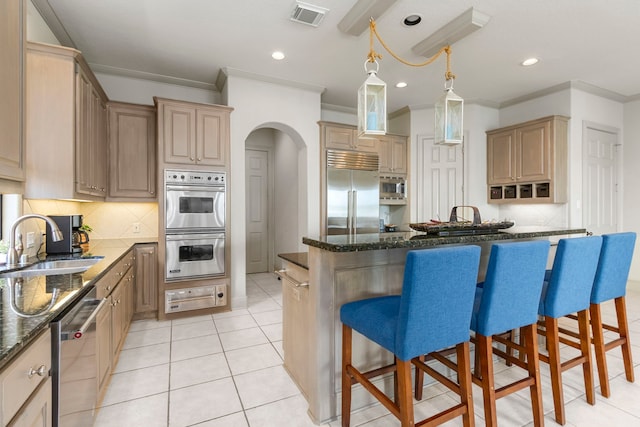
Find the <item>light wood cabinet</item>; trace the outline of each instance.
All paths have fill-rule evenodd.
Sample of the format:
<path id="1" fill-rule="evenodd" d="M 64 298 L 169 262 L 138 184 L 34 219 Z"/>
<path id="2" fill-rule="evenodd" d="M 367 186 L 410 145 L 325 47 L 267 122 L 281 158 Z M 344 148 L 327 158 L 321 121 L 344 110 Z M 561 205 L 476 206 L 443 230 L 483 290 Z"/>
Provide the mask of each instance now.
<path id="1" fill-rule="evenodd" d="M 97 298 L 106 298 L 108 303 L 99 311 L 96 317 L 96 330 L 97 334 L 96 343 L 96 351 L 98 359 L 98 404 L 100 403 L 106 391 L 112 371 L 115 366 L 133 314 L 133 290 L 135 277 L 134 260 L 134 251 L 130 250 L 106 272 L 96 285 Z"/>
<path id="2" fill-rule="evenodd" d="M 17 359 L 4 368 L 0 374 L 0 422 L 2 426 L 50 426 L 52 422 L 52 410 L 51 405 L 52 393 L 50 373 L 51 365 L 51 337 L 50 330 L 46 329 Z"/>
<path id="3" fill-rule="evenodd" d="M 230 139 L 229 127 L 230 113 L 233 109 L 225 106 L 192 103 L 158 98 L 154 98 L 157 107 L 158 127 L 158 141 L 163 150 L 162 161 L 166 164 L 179 164 L 223 167 L 227 165 Z"/>
<path id="4" fill-rule="evenodd" d="M 551 116 L 487 132 L 487 168 L 488 202 L 493 203 L 561 203 L 566 201 L 567 172 L 568 118 L 561 116 Z"/>
<path id="5" fill-rule="evenodd" d="M 135 289 L 135 307 L 134 312 L 137 314 L 151 312 L 157 312 L 158 306 L 157 255 L 157 245 L 153 244 L 146 244 L 144 245 L 136 245 L 135 252 L 135 268 L 136 272 Z"/>
<path id="6" fill-rule="evenodd" d="M 408 173 L 408 161 L 407 138 L 403 136 L 388 135 L 386 136 L 379 137 L 378 143 L 379 165 L 379 171 L 382 173 L 401 174 L 403 175 Z"/>
<path id="7" fill-rule="evenodd" d="M 26 110 L 27 142 L 25 197 L 31 198 L 104 200 L 107 193 L 107 114 L 106 107 L 107 97 L 78 50 L 62 47 L 36 43 L 27 43 L 27 106 Z"/>
<path id="8" fill-rule="evenodd" d="M 334 149 L 369 152 L 378 152 L 378 138 L 358 138 L 357 129 L 352 126 L 329 123 L 323 124 L 321 122 L 321 138 L 325 145 L 325 148 Z"/>
<path id="9" fill-rule="evenodd" d="M 305 396 L 313 395 L 310 372 L 308 368 L 308 361 L 311 356 L 311 346 L 312 335 L 308 334 L 311 326 L 311 319 L 310 315 L 312 308 L 309 292 L 309 271 L 288 261 L 283 261 L 283 269 L 278 274 L 282 280 L 283 324 L 283 341 L 284 365 L 287 370 Z"/>
<path id="10" fill-rule="evenodd" d="M 155 107 L 113 102 L 108 102 L 109 172 L 109 185 L 108 200 L 123 199 L 130 201 L 156 201 L 156 111 Z"/>
<path id="11" fill-rule="evenodd" d="M 24 0 L 3 0 L 0 4 L 0 130 L 0 178 L 22 181 L 25 177 L 24 162 L 24 74 L 24 46 L 23 42 L 26 38 L 26 8 Z"/>

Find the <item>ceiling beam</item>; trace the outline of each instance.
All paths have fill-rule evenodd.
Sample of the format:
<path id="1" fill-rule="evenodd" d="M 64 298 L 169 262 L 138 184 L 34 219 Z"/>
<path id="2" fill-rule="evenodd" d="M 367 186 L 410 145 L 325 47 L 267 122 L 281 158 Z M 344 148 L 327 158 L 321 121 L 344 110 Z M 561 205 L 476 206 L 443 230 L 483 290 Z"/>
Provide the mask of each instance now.
<path id="1" fill-rule="evenodd" d="M 471 7 L 463 13 L 436 31 L 428 37 L 412 47 L 413 53 L 429 58 L 435 54 L 444 46 L 453 44 L 486 25 L 491 17 Z"/>
<path id="2" fill-rule="evenodd" d="M 347 13 L 339 23 L 338 25 L 338 29 L 343 32 L 355 36 L 359 36 L 366 30 L 369 28 L 369 23 L 371 18 L 377 19 L 398 0 L 359 0 Z"/>

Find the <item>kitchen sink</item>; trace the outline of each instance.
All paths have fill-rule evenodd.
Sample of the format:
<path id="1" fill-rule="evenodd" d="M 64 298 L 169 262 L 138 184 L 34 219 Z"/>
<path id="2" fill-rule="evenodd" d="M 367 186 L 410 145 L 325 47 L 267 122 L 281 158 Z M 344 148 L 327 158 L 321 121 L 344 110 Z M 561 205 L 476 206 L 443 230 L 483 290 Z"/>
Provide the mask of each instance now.
<path id="1" fill-rule="evenodd" d="M 86 271 L 92 266 L 103 259 L 105 257 L 92 257 L 90 258 L 84 258 L 60 260 L 42 261 L 21 269 L 9 272 L 0 273 L 0 278 L 13 277 L 25 277 L 43 275 L 56 275 L 77 273 Z"/>

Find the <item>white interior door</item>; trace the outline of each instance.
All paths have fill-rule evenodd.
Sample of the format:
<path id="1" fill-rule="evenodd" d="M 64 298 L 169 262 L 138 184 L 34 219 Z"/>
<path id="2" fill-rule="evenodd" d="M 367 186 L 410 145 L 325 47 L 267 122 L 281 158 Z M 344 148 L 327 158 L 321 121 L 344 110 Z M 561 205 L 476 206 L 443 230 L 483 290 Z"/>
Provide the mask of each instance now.
<path id="1" fill-rule="evenodd" d="M 268 151 L 247 149 L 245 155 L 246 167 L 245 171 L 246 177 L 246 273 L 266 272 L 269 270 L 268 255 L 269 242 L 268 225 L 268 216 L 269 212 L 268 205 L 269 172 L 268 167 Z"/>
<path id="2" fill-rule="evenodd" d="M 416 177 L 417 203 L 417 222 L 425 222 L 431 219 L 438 219 L 442 221 L 448 221 L 452 206 L 463 205 L 463 146 L 457 146 L 435 145 L 433 136 L 418 136 L 417 149 L 418 160 Z"/>
<path id="3" fill-rule="evenodd" d="M 618 216 L 620 199 L 618 193 L 618 136 L 617 131 L 599 128 L 595 125 L 585 124 L 583 128 L 584 142 L 583 150 L 584 154 L 583 177 L 583 219 L 584 227 L 595 234 L 613 233 L 617 231 L 618 225 Z"/>

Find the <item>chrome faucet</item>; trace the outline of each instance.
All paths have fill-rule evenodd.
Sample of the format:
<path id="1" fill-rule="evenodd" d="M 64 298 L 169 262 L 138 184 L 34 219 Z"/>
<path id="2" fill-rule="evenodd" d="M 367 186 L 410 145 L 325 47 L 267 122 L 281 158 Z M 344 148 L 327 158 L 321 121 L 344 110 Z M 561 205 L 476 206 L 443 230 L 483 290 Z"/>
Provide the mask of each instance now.
<path id="1" fill-rule="evenodd" d="M 23 221 L 27 219 L 34 218 L 42 219 L 48 223 L 52 230 L 52 240 L 55 242 L 63 240 L 63 235 L 55 221 L 49 217 L 38 214 L 26 214 L 16 219 L 12 225 L 10 230 L 8 254 L 7 255 L 7 266 L 12 267 L 18 265 L 18 255 L 15 247 L 16 243 L 15 238 L 17 226 Z"/>

